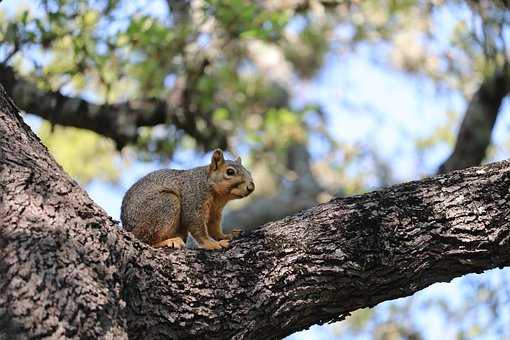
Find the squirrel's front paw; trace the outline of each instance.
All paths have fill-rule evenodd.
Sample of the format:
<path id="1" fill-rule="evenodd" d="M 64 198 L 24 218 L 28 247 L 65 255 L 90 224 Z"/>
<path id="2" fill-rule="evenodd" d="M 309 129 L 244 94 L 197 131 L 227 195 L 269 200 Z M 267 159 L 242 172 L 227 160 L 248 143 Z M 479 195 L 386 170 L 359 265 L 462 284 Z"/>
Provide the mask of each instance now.
<path id="1" fill-rule="evenodd" d="M 218 249 L 227 248 L 229 247 L 229 241 L 227 240 L 223 240 L 215 241 L 211 240 L 198 245 L 203 249 L 214 250 Z"/>
<path id="2" fill-rule="evenodd" d="M 220 247 L 227 248 L 229 247 L 229 240 L 223 239 L 225 240 L 219 240 L 218 243 L 222 246 Z"/>

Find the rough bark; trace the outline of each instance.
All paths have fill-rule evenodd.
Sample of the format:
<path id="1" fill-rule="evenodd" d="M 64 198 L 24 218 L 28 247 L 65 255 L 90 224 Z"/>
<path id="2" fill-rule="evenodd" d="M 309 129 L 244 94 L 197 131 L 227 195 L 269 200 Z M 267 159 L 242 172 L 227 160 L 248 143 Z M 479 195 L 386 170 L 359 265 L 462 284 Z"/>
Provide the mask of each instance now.
<path id="1" fill-rule="evenodd" d="M 262 339 L 279 338 L 313 324 L 342 319 L 351 311 L 387 300 L 409 295 L 435 282 L 448 281 L 459 275 L 510 265 L 510 231 L 508 219 L 510 204 L 510 162 L 502 162 L 399 185 L 358 196 L 334 200 L 245 234 L 226 251 L 183 250 L 179 251 L 154 249 L 139 242 L 118 227 L 54 161 L 36 137 L 22 121 L 14 106 L 0 89 L 0 268 L 0 339 L 47 337 L 178 339 Z"/>
<path id="2" fill-rule="evenodd" d="M 507 73 L 505 68 L 505 72 L 497 72 L 495 75 L 484 80 L 480 87 L 473 96 L 469 104 L 457 135 L 457 138 L 453 152 L 438 169 L 438 173 L 445 173 L 454 170 L 462 169 L 472 166 L 479 165 L 485 157 L 487 149 L 490 145 L 492 132 L 503 100 L 508 93 L 510 84 Z"/>

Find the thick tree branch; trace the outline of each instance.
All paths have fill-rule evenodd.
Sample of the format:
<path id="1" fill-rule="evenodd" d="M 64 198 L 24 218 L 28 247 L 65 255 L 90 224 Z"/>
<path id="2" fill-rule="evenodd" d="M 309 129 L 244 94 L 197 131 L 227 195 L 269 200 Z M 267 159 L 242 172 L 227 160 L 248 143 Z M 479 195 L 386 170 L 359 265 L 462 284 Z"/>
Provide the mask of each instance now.
<path id="1" fill-rule="evenodd" d="M 158 250 L 141 243 L 119 228 L 59 167 L 18 115 L 16 109 L 0 87 L 0 272 L 0 338 L 54 337 L 176 339 L 262 339 L 279 338 L 310 325 L 344 318 L 350 311 L 411 294 L 435 282 L 448 281 L 459 275 L 510 265 L 510 162 L 502 162 L 400 185 L 358 196 L 334 200 L 245 234 L 226 251 L 182 250 Z"/>
<path id="2" fill-rule="evenodd" d="M 490 144 L 492 132 L 503 100 L 510 89 L 510 81 L 506 69 L 505 72 L 498 72 L 493 77 L 487 78 L 476 92 L 468 106 L 458 133 L 456 143 L 453 152 L 445 162 L 438 168 L 438 173 L 445 173 L 454 170 L 463 169 L 472 166 L 479 165 L 485 157 L 486 151 Z"/>
<path id="3" fill-rule="evenodd" d="M 154 126 L 162 124 L 169 124 L 184 131 L 198 141 L 200 145 L 205 145 L 209 148 L 226 147 L 226 137 L 220 135 L 211 129 L 204 133 L 196 129 L 194 117 L 198 114 L 186 112 L 188 106 L 183 103 L 186 91 L 189 91 L 184 84 L 173 93 L 167 101 L 156 99 L 149 99 L 113 104 L 96 105 L 81 98 L 63 95 L 59 92 L 43 91 L 34 84 L 24 79 L 17 74 L 12 67 L 0 64 L 0 82 L 5 88 L 7 92 L 23 110 L 60 125 L 87 129 L 107 137 L 115 141 L 119 149 L 128 143 L 136 142 L 139 135 L 138 128 L 144 126 Z"/>

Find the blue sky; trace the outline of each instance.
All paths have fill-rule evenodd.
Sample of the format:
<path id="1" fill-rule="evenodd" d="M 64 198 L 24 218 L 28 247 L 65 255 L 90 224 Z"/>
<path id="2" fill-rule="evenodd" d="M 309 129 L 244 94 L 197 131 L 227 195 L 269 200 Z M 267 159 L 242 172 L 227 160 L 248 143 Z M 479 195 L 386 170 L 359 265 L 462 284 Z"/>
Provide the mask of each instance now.
<path id="1" fill-rule="evenodd" d="M 354 55 L 347 57 L 332 53 L 328 54 L 324 68 L 312 81 L 295 83 L 293 102 L 298 106 L 309 101 L 318 101 L 323 106 L 329 118 L 328 130 L 339 141 L 354 144 L 371 145 L 377 150 L 381 157 L 392 164 L 392 175 L 395 183 L 419 178 L 425 175 L 432 175 L 451 150 L 451 145 L 438 145 L 427 152 L 422 159 L 417 156 L 412 138 L 429 135 L 446 120 L 446 111 L 458 112 L 457 127 L 467 104 L 460 94 L 438 95 L 432 82 L 425 79 L 412 77 L 390 69 L 375 65 L 372 61 L 370 46 L 364 46 Z M 120 185 L 113 185 L 95 180 L 86 188 L 90 196 L 114 218 L 119 219 L 122 196 L 132 183 L 145 174 L 163 165 L 154 162 L 150 163 L 135 162 L 131 166 L 121 169 Z M 427 339 L 453 339 L 454 335 L 446 322 L 434 311 L 413 311 L 413 317 L 421 321 Z M 452 305 L 462 305 L 462 290 L 467 288 L 461 284 L 463 279 L 457 279 L 451 284 L 436 284 L 414 295 L 414 300 L 426 299 L 431 296 L 442 296 Z M 504 102 L 504 110 L 500 114 L 493 137 L 494 144 L 500 146 L 507 143 L 510 120 L 508 100 Z M 330 339 L 335 336 L 333 327 L 323 326 L 295 334 L 288 339 Z M 178 167 L 183 168 L 199 165 L 205 158 L 187 152 L 178 154 Z M 19 6 L 25 6 L 30 2 L 24 1 L 7 0 L 0 5 L 0 9 L 12 12 Z M 320 159 L 323 153 L 320 141 L 311 141 L 311 151 L 314 159 Z M 498 147 L 493 160 L 508 158 L 508 147 Z M 27 115 L 26 119 L 35 130 L 40 123 L 38 118 Z M 500 273 L 494 271 L 483 276 L 483 280 L 498 280 Z M 349 171 L 363 171 L 374 164 L 360 163 Z M 153 2 L 157 12 L 162 13 L 157 2 Z M 510 321 L 509 310 L 502 317 Z M 388 303 L 384 303 L 379 309 L 387 308 Z M 374 178 L 371 185 L 378 186 Z M 356 103 L 354 107 L 346 103 Z M 369 338 L 365 334 L 359 338 Z M 440 20 L 449 21 L 447 17 Z"/>

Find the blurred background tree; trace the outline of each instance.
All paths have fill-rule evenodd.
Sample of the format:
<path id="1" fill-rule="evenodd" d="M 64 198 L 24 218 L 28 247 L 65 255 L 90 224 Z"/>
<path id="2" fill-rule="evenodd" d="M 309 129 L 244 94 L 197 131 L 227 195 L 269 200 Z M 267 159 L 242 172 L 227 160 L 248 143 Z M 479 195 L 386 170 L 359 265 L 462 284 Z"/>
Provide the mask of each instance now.
<path id="1" fill-rule="evenodd" d="M 509 110 L 504 100 L 510 88 L 508 57 L 510 7 L 506 1 L 300 1 L 188 0 L 184 1 L 61 0 L 21 1 L 7 0 L 0 3 L 0 80 L 54 156 L 112 215 L 117 218 L 123 191 L 141 175 L 161 166 L 187 168 L 205 163 L 207 151 L 219 147 L 241 155 L 253 172 L 258 188 L 251 201 L 234 203 L 224 222 L 229 226 L 253 227 L 309 207 L 337 195 L 351 195 L 390 184 L 507 157 L 509 149 L 507 129 L 510 119 L 499 117 Z M 445 334 L 451 338 L 510 338 L 508 269 L 460 279 L 451 285 L 436 285 L 410 298 L 358 312 L 341 324 L 316 328 L 292 337 L 409 339 L 430 338 Z"/>

